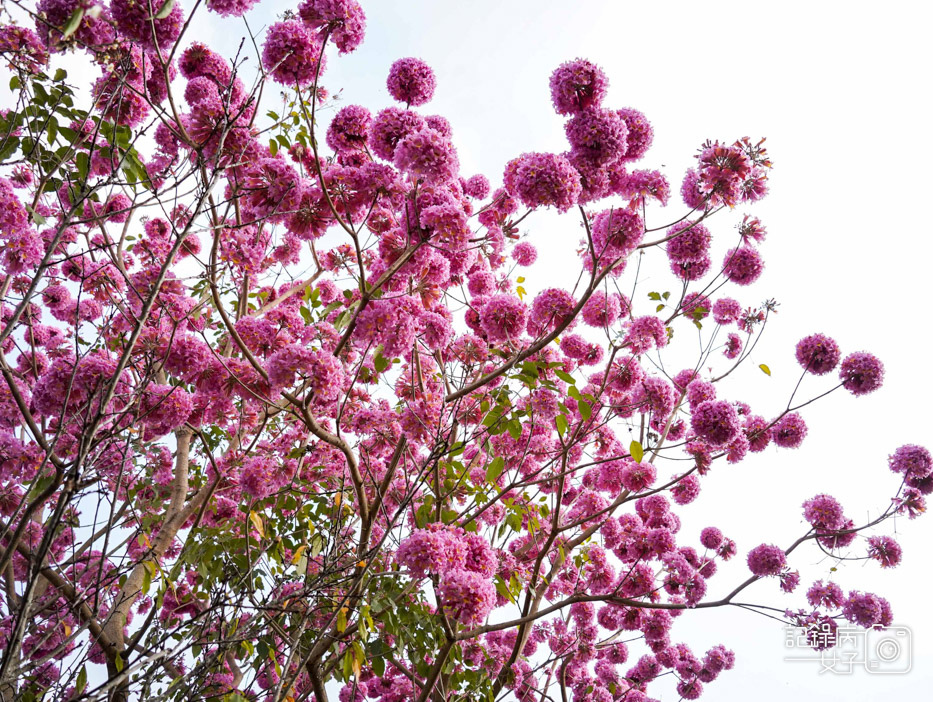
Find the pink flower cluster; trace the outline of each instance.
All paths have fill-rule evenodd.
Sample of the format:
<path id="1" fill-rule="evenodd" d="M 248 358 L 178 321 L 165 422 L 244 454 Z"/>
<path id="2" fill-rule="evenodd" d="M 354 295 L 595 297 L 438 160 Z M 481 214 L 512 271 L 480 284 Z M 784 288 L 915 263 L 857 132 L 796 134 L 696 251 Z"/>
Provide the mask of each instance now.
<path id="1" fill-rule="evenodd" d="M 564 156 L 542 153 L 527 153 L 508 163 L 505 170 L 504 179 L 505 186 L 509 192 L 517 197 L 529 208 L 553 206 L 564 213 L 576 204 L 581 192 L 580 177 L 577 171 Z"/>
<path id="2" fill-rule="evenodd" d="M 496 604 L 496 591 L 491 579 L 498 567 L 498 559 L 486 541 L 480 536 L 434 523 L 423 529 L 417 529 L 400 544 L 395 557 L 417 577 L 423 577 L 429 574 L 440 576 L 438 595 L 445 610 L 458 621 L 467 625 L 482 621 Z"/>
<path id="3" fill-rule="evenodd" d="M 396 61 L 392 64 L 387 81 L 387 88 L 393 98 L 410 106 L 417 106 L 427 103 L 433 95 L 436 85 L 436 81 L 434 73 L 427 63 L 418 58 L 404 58 Z"/>

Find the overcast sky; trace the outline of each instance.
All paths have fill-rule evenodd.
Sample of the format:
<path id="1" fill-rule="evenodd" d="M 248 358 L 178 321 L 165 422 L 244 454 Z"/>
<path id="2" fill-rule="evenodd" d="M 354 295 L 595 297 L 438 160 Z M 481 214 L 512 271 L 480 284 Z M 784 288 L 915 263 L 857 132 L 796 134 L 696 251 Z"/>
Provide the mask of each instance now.
<path id="1" fill-rule="evenodd" d="M 841 391 L 803 411 L 811 432 L 800 450 L 767 451 L 736 466 L 718 466 L 704 480 L 702 497 L 683 511 L 685 535 L 714 523 L 738 542 L 741 554 L 710 582 L 710 594 L 719 597 L 747 576 L 743 553 L 763 541 L 786 546 L 804 531 L 799 504 L 820 491 L 837 495 L 853 519 L 868 519 L 884 508 L 899 482 L 886 468 L 886 456 L 905 442 L 933 446 L 929 400 L 933 392 L 929 343 L 931 240 L 931 161 L 929 72 L 933 62 L 927 34 L 933 14 L 920 2 L 624 2 L 369 0 L 366 42 L 350 57 L 331 56 L 324 82 L 330 90 L 343 89 L 342 103 L 359 103 L 375 111 L 392 103 L 384 86 L 388 68 L 397 57 L 416 56 L 428 61 L 437 74 L 438 92 L 422 112 L 449 118 L 465 176 L 483 172 L 498 186 L 505 162 L 525 151 L 564 151 L 563 120 L 551 109 L 547 77 L 560 62 L 580 56 L 602 65 L 610 79 L 607 107 L 635 107 L 655 125 L 655 143 L 640 167 L 663 169 L 676 191 L 697 147 L 705 140 L 765 136 L 774 164 L 769 198 L 747 210 L 761 218 L 770 232 L 763 248 L 767 271 L 753 287 L 731 291 L 746 306 L 774 297 L 782 304 L 746 371 L 720 392 L 725 398 L 745 400 L 766 417 L 781 411 L 799 374 L 792 351 L 797 339 L 817 331 L 835 337 L 845 353 L 864 349 L 879 355 L 888 370 L 884 389 L 859 399 Z M 690 612 L 679 619 L 672 634 L 701 651 L 720 642 L 737 651 L 738 666 L 709 686 L 708 699 L 775 701 L 875 700 L 883 695 L 925 700 L 933 680 L 933 619 L 928 602 L 933 516 L 895 525 L 906 555 L 900 568 L 884 572 L 874 563 L 846 563 L 832 576 L 844 587 L 878 592 L 891 600 L 896 622 L 913 631 L 913 669 L 906 675 L 820 673 L 818 663 L 784 662 L 784 633 L 779 623 L 741 610 Z M 577 218 L 537 212 L 523 223 L 542 253 L 542 264 L 526 274 L 529 293 L 563 280 L 580 233 Z M 784 597 L 773 581 L 758 582 L 743 599 L 779 607 L 801 607 L 806 586 L 838 564 L 807 548 L 790 560 L 803 576 L 798 594 Z M 231 56 L 245 27 L 242 21 L 207 15 L 192 34 Z M 295 3 L 266 1 L 246 17 L 255 32 Z M 723 250 L 740 212 L 711 226 L 716 244 Z M 685 211 L 676 196 L 667 209 L 648 214 L 650 225 L 676 219 Z M 658 276 L 649 289 L 674 289 L 673 277 Z M 827 386 L 810 378 L 801 392 L 815 394 Z M 760 362 L 772 368 L 770 379 L 755 368 Z M 635 299 L 648 314 L 647 299 Z"/>

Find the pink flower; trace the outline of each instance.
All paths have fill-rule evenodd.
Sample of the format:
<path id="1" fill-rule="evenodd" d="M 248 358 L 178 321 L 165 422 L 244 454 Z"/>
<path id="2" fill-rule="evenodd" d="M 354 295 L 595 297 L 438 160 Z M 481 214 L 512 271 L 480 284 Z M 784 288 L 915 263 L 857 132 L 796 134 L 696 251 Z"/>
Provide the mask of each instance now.
<path id="1" fill-rule="evenodd" d="M 807 427 L 802 417 L 796 413 L 790 413 L 785 415 L 773 426 L 771 434 L 772 441 L 775 445 L 787 448 L 798 448 L 802 443 L 807 434 Z"/>
<path id="2" fill-rule="evenodd" d="M 561 212 L 565 212 L 577 203 L 581 190 L 580 178 L 578 173 L 564 156 L 541 153 L 527 153 L 507 163 L 504 178 L 505 187 L 529 208 L 554 206 Z"/>
<path id="3" fill-rule="evenodd" d="M 773 545 L 762 544 L 749 552 L 747 559 L 748 565 L 753 574 L 760 577 L 778 575 L 782 570 L 786 564 L 786 557 L 784 551 L 778 547 Z"/>
<path id="4" fill-rule="evenodd" d="M 716 300 L 712 308 L 714 320 L 717 324 L 724 325 L 734 322 L 741 316 L 742 310 L 740 303 L 730 298 L 721 298 Z"/>
<path id="5" fill-rule="evenodd" d="M 879 562 L 883 568 L 895 567 L 900 563 L 902 555 L 902 548 L 894 539 L 888 536 L 873 536 L 868 539 L 869 545 L 869 549 L 868 553 L 869 557 Z"/>
<path id="6" fill-rule="evenodd" d="M 646 463 L 636 463 L 633 461 L 626 463 L 621 473 L 621 483 L 624 488 L 629 491 L 635 493 L 641 492 L 651 487 L 654 483 L 656 479 L 656 469 L 652 464 Z"/>
<path id="7" fill-rule="evenodd" d="M 588 107 L 599 105 L 606 94 L 608 83 L 605 73 L 597 66 L 583 59 L 578 59 L 561 64 L 550 77 L 550 87 L 553 104 L 558 114 L 574 114 Z"/>
<path id="8" fill-rule="evenodd" d="M 147 428 L 144 437 L 149 439 L 164 435 L 184 425 L 194 407 L 192 397 L 188 392 L 181 388 L 165 385 L 153 385 L 148 386 L 140 406 L 140 420 Z"/>
<path id="9" fill-rule="evenodd" d="M 212 11 L 223 16 L 230 16 L 239 17 L 246 13 L 259 0 L 207 0 L 207 7 Z"/>
<path id="10" fill-rule="evenodd" d="M 581 158 L 593 168 L 598 168 L 616 161 L 626 153 L 627 147 L 626 137 L 628 132 L 625 121 L 615 112 L 594 107 L 579 111 L 565 124 L 565 131 L 574 155 Z"/>
<path id="11" fill-rule="evenodd" d="M 803 338 L 796 346 L 795 353 L 798 363 L 808 372 L 818 375 L 823 375 L 833 370 L 838 364 L 841 356 L 839 348 L 835 341 L 828 337 L 821 334 L 816 334 Z"/>
<path id="12" fill-rule="evenodd" d="M 577 303 L 571 294 L 564 290 L 553 288 L 548 288 L 539 293 L 532 302 L 530 321 L 528 327 L 529 333 L 535 336 L 540 336 L 554 330 L 560 326 L 570 322 L 568 326 L 572 326 L 571 315 Z"/>
<path id="13" fill-rule="evenodd" d="M 490 298 L 480 311 L 480 323 L 489 341 L 513 341 L 518 339 L 525 330 L 528 318 L 528 308 L 514 295 L 500 293 Z"/>
<path id="14" fill-rule="evenodd" d="M 875 594 L 851 591 L 843 606 L 843 615 L 848 621 L 868 629 L 878 624 L 885 626 L 890 625 L 890 606 L 888 602 Z"/>
<path id="15" fill-rule="evenodd" d="M 326 138 L 327 144 L 336 152 L 347 152 L 365 149 L 369 134 L 370 125 L 372 121 L 372 117 L 369 111 L 364 107 L 356 105 L 348 105 L 340 110 L 334 117 L 327 131 Z"/>
<path id="16" fill-rule="evenodd" d="M 697 292 L 690 292 L 685 295 L 681 308 L 685 317 L 695 321 L 699 321 L 709 316 L 710 311 L 712 304 L 708 297 Z"/>
<path id="17" fill-rule="evenodd" d="M 821 531 L 835 531 L 843 528 L 846 520 L 842 507 L 836 499 L 829 495 L 820 494 L 803 503 L 804 517 L 813 527 Z"/>
<path id="18" fill-rule="evenodd" d="M 537 258 L 537 251 L 533 244 L 527 241 L 523 241 L 516 244 L 512 252 L 512 256 L 518 265 L 523 266 L 529 266 L 533 264 Z"/>
<path id="19" fill-rule="evenodd" d="M 401 170 L 423 179 L 428 183 L 445 182 L 453 179 L 458 175 L 459 165 L 456 151 L 449 140 L 430 128 L 408 134 L 399 141 L 394 152 L 394 164 Z"/>
<path id="20" fill-rule="evenodd" d="M 438 595 L 445 612 L 464 625 L 469 625 L 482 622 L 495 606 L 496 600 L 496 590 L 491 580 L 478 573 L 464 570 L 453 570 L 445 573 L 438 588 Z"/>
<path id="21" fill-rule="evenodd" d="M 393 98 L 410 106 L 417 106 L 427 103 L 433 95 L 436 85 L 436 81 L 433 70 L 423 60 L 415 58 L 404 58 L 396 61 L 392 64 L 387 81 L 387 88 Z"/>
<path id="22" fill-rule="evenodd" d="M 433 312 L 424 312 L 420 318 L 420 322 L 423 328 L 422 337 L 426 345 L 433 350 L 440 350 L 446 347 L 452 339 L 454 334 L 453 328 L 448 320 L 440 314 Z"/>
<path id="23" fill-rule="evenodd" d="M 644 233 L 644 224 L 640 215 L 636 212 L 626 209 L 613 209 L 600 212 L 593 220 L 592 228 L 593 245 L 597 255 L 612 258 L 629 255 L 641 243 Z"/>
<path id="24" fill-rule="evenodd" d="M 272 76 L 274 80 L 286 86 L 303 86 L 314 82 L 319 72 L 323 72 L 325 61 L 319 40 L 299 20 L 286 20 L 272 25 L 267 32 L 262 54 L 262 65 Z"/>
<path id="25" fill-rule="evenodd" d="M 376 156 L 389 161 L 393 160 L 396 147 L 403 138 L 426 127 L 425 119 L 416 113 L 395 107 L 389 107 L 379 112 L 370 126 L 369 144 Z"/>
<path id="26" fill-rule="evenodd" d="M 723 533 L 717 527 L 708 527 L 701 530 L 700 541 L 705 548 L 713 550 L 717 549 L 722 543 L 724 538 Z"/>
<path id="27" fill-rule="evenodd" d="M 699 478 L 693 473 L 680 477 L 675 485 L 671 489 L 674 501 L 678 504 L 683 505 L 691 503 L 698 497 L 700 490 L 700 485 Z"/>
<path id="28" fill-rule="evenodd" d="M 878 358 L 865 352 L 857 352 L 851 354 L 844 359 L 840 367 L 840 378 L 844 387 L 854 395 L 858 396 L 871 393 L 881 387 L 884 375 L 884 366 Z"/>
<path id="29" fill-rule="evenodd" d="M 709 200 L 710 204 L 716 206 L 722 204 L 734 206 L 742 196 L 742 187 L 746 178 L 751 172 L 752 163 L 742 149 L 737 146 L 726 146 L 718 143 L 707 144 L 698 156 L 699 189 Z"/>
<path id="30" fill-rule="evenodd" d="M 596 291 L 584 305 L 581 311 L 583 322 L 590 326 L 605 328 L 617 321 L 622 313 L 623 306 L 627 314 L 629 305 L 627 300 L 623 300 L 619 294 L 608 294 L 602 291 Z"/>
<path id="31" fill-rule="evenodd" d="M 463 569 L 467 558 L 468 546 L 457 534 L 442 525 L 435 523 L 425 529 L 418 529 L 400 543 L 396 558 L 401 564 L 409 568 L 416 577 L 422 577 L 427 573 L 442 574 L 453 569 Z"/>
<path id="32" fill-rule="evenodd" d="M 0 53 L 9 61 L 11 65 L 20 67 L 30 73 L 37 73 L 48 63 L 49 55 L 36 33 L 27 28 L 14 25 L 0 26 Z"/>
<path id="33" fill-rule="evenodd" d="M 630 323 L 625 342 L 634 354 L 641 354 L 653 348 L 661 348 L 667 345 L 668 340 L 667 329 L 659 318 L 652 316 L 637 317 Z"/>
<path id="34" fill-rule="evenodd" d="M 488 178 L 480 173 L 471 177 L 464 182 L 464 193 L 470 197 L 480 200 L 484 199 L 490 194 L 490 184 Z"/>
<path id="35" fill-rule="evenodd" d="M 743 343 L 741 338 L 738 334 L 730 333 L 727 337 L 727 341 L 723 353 L 726 358 L 731 360 L 739 357 L 743 348 Z"/>
<path id="36" fill-rule="evenodd" d="M 933 471 L 933 457 L 926 448 L 910 444 L 899 447 L 888 459 L 890 469 L 896 473 L 902 473 L 906 476 L 917 479 L 927 478 Z"/>
<path id="37" fill-rule="evenodd" d="M 666 245 L 667 254 L 670 260 L 677 263 L 696 262 L 701 260 L 706 256 L 710 246 L 711 235 L 708 229 L 700 223 L 685 220 L 667 229 L 666 235 L 669 239 Z"/>
<path id="38" fill-rule="evenodd" d="M 807 600 L 811 606 L 832 609 L 841 608 L 844 598 L 844 594 L 841 588 L 837 584 L 830 582 L 824 585 L 822 580 L 814 583 L 806 593 Z"/>
<path id="39" fill-rule="evenodd" d="M 630 108 L 624 108 L 616 111 L 624 121 L 628 130 L 627 149 L 622 160 L 629 162 L 638 160 L 644 156 L 653 141 L 653 128 L 644 114 L 637 110 Z"/>
<path id="40" fill-rule="evenodd" d="M 139 45 L 148 49 L 168 49 L 180 35 L 185 16 L 181 3 L 177 2 L 173 5 L 167 16 L 160 19 L 154 18 L 164 4 L 163 0 L 111 0 L 110 10 L 118 30 Z"/>
<path id="41" fill-rule="evenodd" d="M 614 192 L 624 198 L 632 200 L 641 206 L 647 198 L 655 198 L 663 207 L 668 203 L 670 195 L 670 185 L 666 177 L 657 170 L 636 170 L 620 178 L 614 188 Z"/>
<path id="42" fill-rule="evenodd" d="M 739 285 L 748 285 L 756 281 L 762 273 L 764 266 L 760 256 L 757 250 L 747 246 L 743 246 L 738 248 L 729 250 L 723 264 L 724 275 L 731 281 Z"/>
<path id="43" fill-rule="evenodd" d="M 732 440 L 739 431 L 739 420 L 734 408 L 731 403 L 724 401 L 707 401 L 698 405 L 693 411 L 691 419 L 691 424 L 695 432 L 701 437 L 714 445 L 723 445 Z"/>
<path id="44" fill-rule="evenodd" d="M 365 28 L 365 15 L 357 0 L 305 0 L 299 5 L 298 14 L 302 21 L 311 29 L 327 32 L 342 54 L 352 52 L 363 42 Z"/>

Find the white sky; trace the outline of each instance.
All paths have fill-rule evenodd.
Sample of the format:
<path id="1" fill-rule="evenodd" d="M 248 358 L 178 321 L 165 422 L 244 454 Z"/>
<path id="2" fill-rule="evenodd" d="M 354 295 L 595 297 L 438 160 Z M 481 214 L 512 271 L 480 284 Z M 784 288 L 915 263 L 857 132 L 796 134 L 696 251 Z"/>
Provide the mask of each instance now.
<path id="1" fill-rule="evenodd" d="M 580 56 L 602 65 L 610 79 L 607 107 L 633 107 L 644 112 L 655 127 L 655 145 L 639 166 L 664 170 L 676 191 L 698 145 L 705 140 L 766 136 L 774 164 L 769 197 L 748 211 L 760 217 L 770 232 L 763 248 L 767 269 L 757 284 L 731 293 L 746 306 L 774 296 L 782 305 L 747 368 L 721 395 L 743 400 L 768 417 L 781 410 L 798 376 L 792 348 L 800 337 L 819 331 L 835 337 L 845 352 L 868 349 L 887 365 L 886 387 L 870 396 L 855 398 L 841 391 L 803 411 L 811 432 L 800 450 L 767 451 L 736 466 L 721 465 L 704 479 L 702 497 L 683 511 L 685 536 L 713 523 L 739 542 L 740 554 L 710 582 L 710 594 L 719 597 L 747 576 L 743 553 L 763 541 L 787 545 L 804 531 L 799 504 L 820 491 L 836 495 L 856 521 L 877 514 L 897 487 L 897 478 L 886 469 L 886 456 L 904 442 L 933 446 L 928 320 L 933 227 L 928 212 L 931 161 L 929 75 L 933 57 L 926 32 L 933 23 L 933 12 L 920 2 L 723 2 L 501 1 L 363 0 L 368 19 L 366 42 L 350 57 L 331 55 L 324 83 L 331 90 L 343 87 L 343 103 L 360 103 L 375 111 L 392 103 L 384 84 L 391 61 L 409 55 L 425 59 L 439 79 L 435 99 L 420 110 L 449 118 L 465 176 L 482 171 L 498 186 L 505 162 L 525 151 L 564 151 L 563 120 L 551 109 L 547 77 L 560 62 Z M 844 587 L 878 592 L 891 600 L 896 622 L 913 630 L 913 668 L 908 675 L 820 674 L 818 663 L 784 663 L 783 631 L 779 623 L 740 610 L 689 612 L 678 620 L 673 635 L 701 652 L 719 642 L 737 651 L 737 667 L 710 685 L 704 699 L 775 701 L 866 701 L 889 695 L 908 700 L 928 698 L 933 672 L 933 616 L 925 601 L 933 571 L 929 564 L 933 515 L 896 524 L 906 558 L 898 569 L 883 572 L 873 563 L 847 563 L 834 577 Z M 542 263 L 526 274 L 530 294 L 564 277 L 579 235 L 577 218 L 541 213 L 524 221 L 531 241 L 538 244 Z M 760 582 L 747 591 L 744 600 L 781 607 L 801 607 L 805 588 L 835 565 L 804 548 L 790 561 L 804 576 L 796 596 L 782 596 L 775 582 Z M 231 56 L 243 31 L 242 21 L 203 14 L 192 35 Z M 254 32 L 295 3 L 265 1 L 247 16 Z M 720 252 L 732 238 L 733 218 L 710 224 Z M 684 213 L 678 196 L 648 219 L 655 225 Z M 673 289 L 673 278 L 665 277 L 643 289 Z M 769 379 L 754 367 L 766 362 L 774 373 Z M 814 381 L 803 386 L 817 391 L 826 384 Z"/>
<path id="2" fill-rule="evenodd" d="M 811 432 L 799 451 L 769 451 L 735 466 L 719 466 L 705 480 L 701 499 L 683 511 L 686 534 L 714 523 L 738 541 L 741 553 L 709 583 L 711 595 L 722 595 L 747 576 L 743 553 L 763 541 L 787 545 L 804 531 L 800 502 L 822 491 L 836 495 L 856 521 L 882 510 L 898 484 L 886 466 L 886 456 L 903 443 L 933 444 L 927 400 L 933 390 L 926 346 L 926 285 L 933 252 L 931 219 L 926 212 L 933 147 L 927 135 L 931 107 L 926 79 L 932 62 L 925 31 L 933 16 L 918 3 L 810 2 L 613 2 L 377 0 L 363 3 L 368 19 L 366 42 L 353 55 L 330 58 L 324 85 L 343 89 L 342 100 L 377 110 L 393 103 L 384 86 L 388 68 L 397 57 L 418 56 L 437 72 L 438 92 L 420 111 L 449 118 L 465 176 L 482 171 L 498 186 L 505 162 L 525 151 L 565 151 L 563 120 L 551 109 L 547 77 L 560 62 L 580 56 L 602 65 L 610 79 L 606 106 L 642 109 L 655 126 L 655 142 L 641 166 L 663 168 L 675 189 L 703 140 L 766 136 L 774 164 L 770 196 L 750 210 L 768 226 L 765 275 L 751 288 L 732 290 L 748 306 L 774 296 L 782 305 L 745 371 L 723 396 L 746 400 L 766 416 L 782 409 L 798 376 L 792 348 L 800 337 L 819 331 L 835 337 L 845 352 L 869 349 L 885 361 L 886 387 L 860 399 L 841 391 L 803 411 Z M 933 617 L 926 606 L 933 516 L 896 524 L 906 557 L 898 569 L 883 572 L 874 562 L 848 563 L 834 577 L 844 587 L 878 592 L 891 600 L 896 623 L 913 629 L 913 668 L 908 675 L 820 674 L 818 662 L 786 662 L 781 624 L 741 610 L 690 612 L 679 619 L 672 634 L 700 651 L 721 642 L 737 651 L 738 665 L 709 686 L 705 699 L 783 702 L 788 699 L 855 702 L 889 695 L 907 699 L 926 699 L 933 676 Z M 535 214 L 526 221 L 531 242 L 538 244 L 542 263 L 526 275 L 530 294 L 565 277 L 580 232 L 574 215 Z M 803 575 L 798 594 L 784 597 L 774 582 L 760 582 L 743 599 L 779 607 L 802 607 L 804 588 L 835 565 L 807 548 L 790 561 Z M 272 12 L 290 8 L 290 3 L 265 3 L 249 17 L 254 29 Z M 732 237 L 732 219 L 710 225 L 722 248 Z M 666 211 L 655 212 L 655 224 L 680 217 L 682 204 L 674 197 Z M 774 374 L 769 379 L 755 368 L 766 362 Z M 235 22 L 224 22 L 222 35 L 232 36 Z M 827 387 L 814 381 L 803 390 Z M 678 699 L 671 689 L 662 699 Z"/>

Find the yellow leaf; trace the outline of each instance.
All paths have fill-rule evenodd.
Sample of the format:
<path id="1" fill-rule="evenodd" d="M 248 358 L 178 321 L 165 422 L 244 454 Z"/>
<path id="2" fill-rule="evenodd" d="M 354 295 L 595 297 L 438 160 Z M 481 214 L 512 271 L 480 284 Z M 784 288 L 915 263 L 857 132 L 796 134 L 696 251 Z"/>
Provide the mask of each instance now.
<path id="1" fill-rule="evenodd" d="M 265 538 L 264 528 L 262 520 L 260 516 L 254 511 L 250 511 L 249 516 L 250 520 L 256 529 L 260 536 L 260 537 Z"/>
<path id="2" fill-rule="evenodd" d="M 357 563 L 357 567 L 361 568 L 365 568 L 368 562 L 364 559 L 365 560 L 361 560 Z"/>
<path id="3" fill-rule="evenodd" d="M 300 545 L 295 551 L 291 560 L 292 565 L 297 565 L 307 547 L 306 545 Z"/>
<path id="4" fill-rule="evenodd" d="M 768 366 L 764 364 L 760 364 L 759 367 L 766 375 L 771 376 L 771 372 Z"/>
<path id="5" fill-rule="evenodd" d="M 63 623 L 64 630 L 66 637 L 70 636 L 72 631 L 71 627 L 66 623 Z"/>
<path id="6" fill-rule="evenodd" d="M 348 607 L 343 607 L 338 611 L 337 622 L 337 626 L 338 632 L 342 633 L 346 629 L 347 625 L 347 617 Z"/>
<path id="7" fill-rule="evenodd" d="M 629 450 L 632 458 L 636 463 L 640 463 L 644 456 L 644 450 L 640 442 L 633 440 L 630 444 Z"/>
<path id="8" fill-rule="evenodd" d="M 354 656 L 352 662 L 352 669 L 355 676 L 359 677 L 361 673 L 361 664 L 359 660 Z"/>

